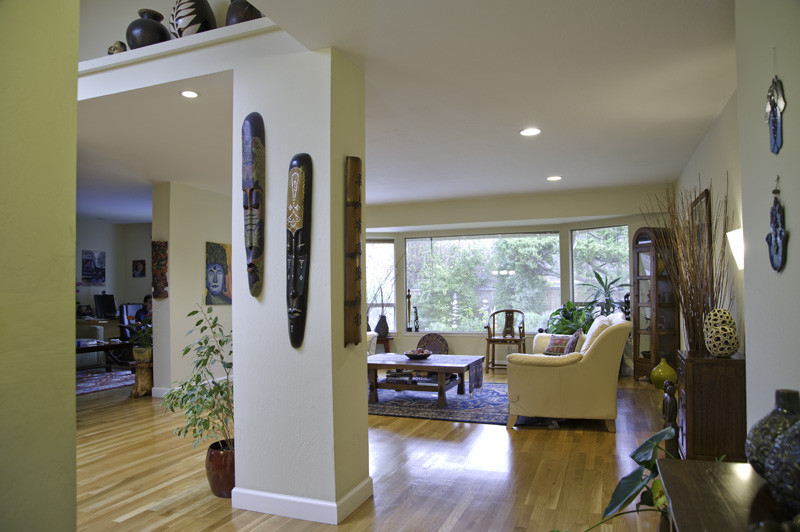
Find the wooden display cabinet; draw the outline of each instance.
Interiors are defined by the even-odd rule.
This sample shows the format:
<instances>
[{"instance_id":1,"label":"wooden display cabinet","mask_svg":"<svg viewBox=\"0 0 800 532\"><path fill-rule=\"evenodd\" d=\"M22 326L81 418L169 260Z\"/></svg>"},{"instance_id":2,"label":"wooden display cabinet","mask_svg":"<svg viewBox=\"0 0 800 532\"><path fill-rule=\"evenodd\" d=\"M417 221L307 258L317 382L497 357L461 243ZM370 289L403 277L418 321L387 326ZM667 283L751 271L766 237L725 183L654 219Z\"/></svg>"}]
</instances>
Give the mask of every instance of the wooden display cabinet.
<instances>
[{"instance_id":1,"label":"wooden display cabinet","mask_svg":"<svg viewBox=\"0 0 800 532\"><path fill-rule=\"evenodd\" d=\"M716 358L710 355L678 352L677 410L678 442L680 457L684 459L712 460L724 456L726 461L745 461L744 445L747 432L745 390L745 359L741 353L729 358Z\"/></svg>"},{"instance_id":2,"label":"wooden display cabinet","mask_svg":"<svg viewBox=\"0 0 800 532\"><path fill-rule=\"evenodd\" d=\"M631 310L633 333L634 379L648 378L653 368L664 358L674 368L676 364L676 354L678 346L678 313L673 285L667 274L664 260L658 256L655 238L656 231L667 231L662 228L643 227L636 231L633 238L632 251L633 268Z\"/></svg>"}]
</instances>

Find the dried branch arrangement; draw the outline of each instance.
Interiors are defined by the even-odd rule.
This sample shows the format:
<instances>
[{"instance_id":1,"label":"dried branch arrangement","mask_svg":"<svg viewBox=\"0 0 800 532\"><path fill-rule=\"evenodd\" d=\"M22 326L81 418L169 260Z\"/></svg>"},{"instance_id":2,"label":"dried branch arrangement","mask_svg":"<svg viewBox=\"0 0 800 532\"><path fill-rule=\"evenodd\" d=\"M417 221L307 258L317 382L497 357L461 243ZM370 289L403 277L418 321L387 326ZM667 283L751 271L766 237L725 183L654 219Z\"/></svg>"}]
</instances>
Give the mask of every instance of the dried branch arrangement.
<instances>
[{"instance_id":1,"label":"dried branch arrangement","mask_svg":"<svg viewBox=\"0 0 800 532\"><path fill-rule=\"evenodd\" d=\"M711 188L708 189L708 208L712 212L707 218L704 212L698 213L698 209L706 207L695 205L703 193L694 188L680 190L676 196L668 189L664 195L650 200L648 213L642 213L648 225L656 227L664 225L666 230L655 232L655 243L666 264L666 270L674 286L676 299L683 318L685 328L686 346L691 353L699 355L706 352L703 327L705 317L712 309L729 307L727 254L725 250L725 234L727 227L727 194L714 204ZM663 215L663 221L658 220Z\"/></svg>"}]
</instances>

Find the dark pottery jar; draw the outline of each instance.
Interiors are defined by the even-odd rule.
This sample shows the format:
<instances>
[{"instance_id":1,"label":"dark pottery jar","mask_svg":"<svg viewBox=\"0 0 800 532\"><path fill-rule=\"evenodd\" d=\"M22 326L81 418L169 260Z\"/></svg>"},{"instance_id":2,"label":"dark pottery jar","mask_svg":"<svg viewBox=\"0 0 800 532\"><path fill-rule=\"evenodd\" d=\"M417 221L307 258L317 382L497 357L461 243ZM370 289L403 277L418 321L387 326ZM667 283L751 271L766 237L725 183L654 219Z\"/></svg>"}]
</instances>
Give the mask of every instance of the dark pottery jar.
<instances>
[{"instance_id":1,"label":"dark pottery jar","mask_svg":"<svg viewBox=\"0 0 800 532\"><path fill-rule=\"evenodd\" d=\"M169 26L169 31L175 39L214 29L217 27L215 16L213 11L207 0L177 0L170 15Z\"/></svg>"},{"instance_id":2,"label":"dark pottery jar","mask_svg":"<svg viewBox=\"0 0 800 532\"><path fill-rule=\"evenodd\" d=\"M256 8L246 0L231 0L231 3L226 12L226 26L230 26L239 23L257 19L263 17L263 14Z\"/></svg>"},{"instance_id":3,"label":"dark pottery jar","mask_svg":"<svg viewBox=\"0 0 800 532\"><path fill-rule=\"evenodd\" d=\"M765 463L765 478L770 491L777 501L787 509L793 515L800 513L800 422L793 425L778 437Z\"/></svg>"},{"instance_id":4,"label":"dark pottery jar","mask_svg":"<svg viewBox=\"0 0 800 532\"><path fill-rule=\"evenodd\" d=\"M388 337L389 329L386 316L384 315L380 315L379 319L375 327L375 331L379 337L384 338Z\"/></svg>"},{"instance_id":5,"label":"dark pottery jar","mask_svg":"<svg viewBox=\"0 0 800 532\"><path fill-rule=\"evenodd\" d=\"M764 477L764 468L767 458L777 438L793 425L800 420L800 394L797 390L779 389L775 391L775 407L769 414L754 424L749 431L745 443L745 452L747 460L760 476Z\"/></svg>"},{"instance_id":6,"label":"dark pottery jar","mask_svg":"<svg viewBox=\"0 0 800 532\"><path fill-rule=\"evenodd\" d=\"M156 11L149 9L140 9L138 13L140 17L129 24L126 31L126 40L129 48L134 49L170 40L170 35L168 29L160 23L164 18L162 14Z\"/></svg>"},{"instance_id":7,"label":"dark pottery jar","mask_svg":"<svg viewBox=\"0 0 800 532\"><path fill-rule=\"evenodd\" d=\"M207 452L205 463L205 467L208 480L212 492L216 497L227 498L231 498L231 492L235 485L235 463L233 445L233 439L228 447L228 440L221 440L210 445Z\"/></svg>"}]
</instances>

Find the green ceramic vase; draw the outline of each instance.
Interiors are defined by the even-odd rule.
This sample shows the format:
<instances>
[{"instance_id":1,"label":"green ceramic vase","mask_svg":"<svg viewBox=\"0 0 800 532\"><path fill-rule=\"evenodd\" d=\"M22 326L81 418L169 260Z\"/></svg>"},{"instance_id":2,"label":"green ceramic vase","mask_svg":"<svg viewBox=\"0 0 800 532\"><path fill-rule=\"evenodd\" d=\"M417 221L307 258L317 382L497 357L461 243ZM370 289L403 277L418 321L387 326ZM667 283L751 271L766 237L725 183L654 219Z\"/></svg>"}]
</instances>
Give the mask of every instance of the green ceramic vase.
<instances>
[{"instance_id":1,"label":"green ceramic vase","mask_svg":"<svg viewBox=\"0 0 800 532\"><path fill-rule=\"evenodd\" d=\"M664 381L669 380L674 383L677 383L677 372L667 363L666 358L661 358L660 363L651 371L650 380L656 389L663 390Z\"/></svg>"}]
</instances>

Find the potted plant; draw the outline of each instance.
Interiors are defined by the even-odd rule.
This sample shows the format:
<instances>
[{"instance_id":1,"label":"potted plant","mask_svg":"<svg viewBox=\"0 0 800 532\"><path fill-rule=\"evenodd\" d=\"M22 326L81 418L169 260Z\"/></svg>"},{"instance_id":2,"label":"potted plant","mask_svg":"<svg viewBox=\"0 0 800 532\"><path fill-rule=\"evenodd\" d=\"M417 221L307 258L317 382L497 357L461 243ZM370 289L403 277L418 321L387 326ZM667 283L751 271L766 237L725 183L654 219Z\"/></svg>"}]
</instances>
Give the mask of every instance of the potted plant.
<instances>
[{"instance_id":1,"label":"potted plant","mask_svg":"<svg viewBox=\"0 0 800 532\"><path fill-rule=\"evenodd\" d=\"M561 307L553 312L548 319L547 326L547 331L552 334L574 334L579 328L587 332L594 320L592 309L595 305L595 301L585 305L579 305L573 302L568 301Z\"/></svg>"},{"instance_id":2,"label":"potted plant","mask_svg":"<svg viewBox=\"0 0 800 532\"><path fill-rule=\"evenodd\" d=\"M200 337L183 350L183 357L193 352L194 362L190 375L178 382L164 395L162 405L172 412L177 408L185 411L185 424L174 431L179 437L190 435L194 438L193 446L209 439L216 440L209 446L206 457L206 472L212 492L217 496L229 498L234 485L234 449L233 426L234 420L232 366L232 337L219 322L211 307L204 308L198 304L198 309L189 313L188 317L200 316L189 334L199 327ZM212 371L217 366L225 375L217 378Z\"/></svg>"},{"instance_id":3,"label":"potted plant","mask_svg":"<svg viewBox=\"0 0 800 532\"><path fill-rule=\"evenodd\" d=\"M149 314L141 321L132 325L125 326L131 330L131 336L130 340L133 345L133 354L135 362L148 362L152 361L152 348L153 344L152 327L152 318Z\"/></svg>"},{"instance_id":4,"label":"potted plant","mask_svg":"<svg viewBox=\"0 0 800 532\"><path fill-rule=\"evenodd\" d=\"M629 283L619 283L621 276L609 281L607 275L601 275L599 271L593 270L596 283L580 283L579 285L587 288L592 291L592 298L595 306L599 306L599 311L601 315L610 315L618 308L624 311L624 302L620 300L613 300L614 293L618 291L623 287L631 286Z\"/></svg>"}]
</instances>

